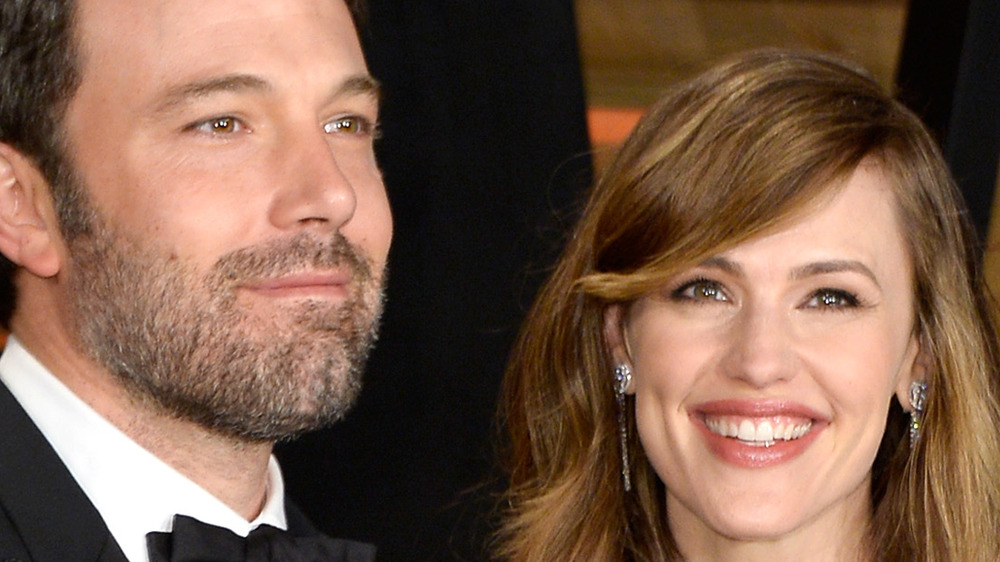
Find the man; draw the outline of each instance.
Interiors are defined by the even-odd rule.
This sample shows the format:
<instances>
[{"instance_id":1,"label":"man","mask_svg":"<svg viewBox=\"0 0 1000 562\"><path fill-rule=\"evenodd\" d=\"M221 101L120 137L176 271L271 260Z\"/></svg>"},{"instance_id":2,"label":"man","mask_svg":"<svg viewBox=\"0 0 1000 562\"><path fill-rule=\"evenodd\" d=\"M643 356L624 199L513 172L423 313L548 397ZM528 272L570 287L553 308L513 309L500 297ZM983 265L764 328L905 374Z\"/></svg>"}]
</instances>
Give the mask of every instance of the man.
<instances>
[{"instance_id":1,"label":"man","mask_svg":"<svg viewBox=\"0 0 1000 562\"><path fill-rule=\"evenodd\" d=\"M0 559L56 561L105 560L231 559L222 554L191 553L181 530L203 535L224 527L220 540L240 550L264 543L275 553L295 542L272 528L288 528L292 535L315 534L294 507L286 512L280 471L270 452L274 442L338 420L350 406L381 309L381 284L391 233L391 217L372 147L377 117L377 90L364 62L348 7L338 0L7 0L0 6L0 246L11 289L10 336L0 368ZM372 548L343 540L311 545L313 560L370 560Z\"/></svg>"}]
</instances>

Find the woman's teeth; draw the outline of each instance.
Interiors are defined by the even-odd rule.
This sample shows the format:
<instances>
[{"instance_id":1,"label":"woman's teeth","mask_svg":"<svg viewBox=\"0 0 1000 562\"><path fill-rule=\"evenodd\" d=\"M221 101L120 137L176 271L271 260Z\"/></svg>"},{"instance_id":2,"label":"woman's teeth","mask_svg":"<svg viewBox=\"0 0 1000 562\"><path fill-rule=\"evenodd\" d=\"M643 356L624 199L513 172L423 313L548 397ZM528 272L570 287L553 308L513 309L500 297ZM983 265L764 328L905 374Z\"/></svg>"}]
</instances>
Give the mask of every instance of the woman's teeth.
<instances>
[{"instance_id":1,"label":"woman's teeth","mask_svg":"<svg viewBox=\"0 0 1000 562\"><path fill-rule=\"evenodd\" d=\"M705 418L705 424L711 432L726 437L735 438L749 445L758 446L772 446L776 440L787 441L797 439L808 433L812 426L812 421L808 420L797 423L790 421L778 421L770 419L728 418Z\"/></svg>"}]
</instances>

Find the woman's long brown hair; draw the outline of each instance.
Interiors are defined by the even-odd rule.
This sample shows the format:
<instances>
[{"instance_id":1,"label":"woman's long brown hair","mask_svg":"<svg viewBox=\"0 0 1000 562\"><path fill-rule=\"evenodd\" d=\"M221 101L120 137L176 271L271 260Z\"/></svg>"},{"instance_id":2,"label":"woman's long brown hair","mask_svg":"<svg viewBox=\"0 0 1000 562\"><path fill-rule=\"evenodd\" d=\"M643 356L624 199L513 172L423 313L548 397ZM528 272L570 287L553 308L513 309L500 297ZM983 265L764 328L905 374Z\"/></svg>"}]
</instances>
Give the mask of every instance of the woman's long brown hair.
<instances>
[{"instance_id":1,"label":"woman's long brown hair","mask_svg":"<svg viewBox=\"0 0 1000 562\"><path fill-rule=\"evenodd\" d=\"M768 50L753 52L716 67L669 93L645 115L593 192L550 279L541 290L516 343L505 378L502 418L509 433L509 484L503 526L496 540L497 557L513 561L596 560L666 561L681 558L668 531L664 489L636 441L631 398L627 404L633 491L623 492L611 363L602 334L603 313L610 304L628 305L685 267L778 227L827 201L862 160L876 160L894 183L898 210L914 264L916 315L915 331L934 359L922 437L912 449L905 435L907 416L894 406L873 472L871 551L880 560L954 562L1000 560L1000 443L996 385L998 362L996 333L961 198L930 135L914 115L884 93L870 77L844 63L818 54Z\"/></svg>"}]
</instances>

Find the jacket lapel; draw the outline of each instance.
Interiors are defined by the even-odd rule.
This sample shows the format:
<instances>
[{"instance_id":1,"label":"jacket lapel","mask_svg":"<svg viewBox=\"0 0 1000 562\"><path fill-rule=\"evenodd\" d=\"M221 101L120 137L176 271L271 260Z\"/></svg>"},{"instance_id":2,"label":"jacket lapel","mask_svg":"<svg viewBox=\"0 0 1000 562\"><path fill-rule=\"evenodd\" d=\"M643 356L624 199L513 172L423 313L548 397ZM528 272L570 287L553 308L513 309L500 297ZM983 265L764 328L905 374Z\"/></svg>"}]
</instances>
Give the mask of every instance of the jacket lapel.
<instances>
[{"instance_id":1,"label":"jacket lapel","mask_svg":"<svg viewBox=\"0 0 1000 562\"><path fill-rule=\"evenodd\" d=\"M38 562L128 562L120 548L114 540L99 514L47 441L6 387L0 382L0 560L16 560L25 558ZM375 560L375 547L365 543L336 539L343 547L342 562L369 562ZM286 510L290 533L297 536L312 536L320 534L296 506L286 500Z\"/></svg>"},{"instance_id":2,"label":"jacket lapel","mask_svg":"<svg viewBox=\"0 0 1000 562\"><path fill-rule=\"evenodd\" d=\"M7 529L15 532L32 560L40 562L90 561L111 562L125 562L126 558L114 540L99 514L46 440L5 386L0 384L0 518L6 517L9 527L0 522L0 534ZM0 560L9 555L0 551ZM11 539L7 537L0 544L7 544Z\"/></svg>"}]
</instances>

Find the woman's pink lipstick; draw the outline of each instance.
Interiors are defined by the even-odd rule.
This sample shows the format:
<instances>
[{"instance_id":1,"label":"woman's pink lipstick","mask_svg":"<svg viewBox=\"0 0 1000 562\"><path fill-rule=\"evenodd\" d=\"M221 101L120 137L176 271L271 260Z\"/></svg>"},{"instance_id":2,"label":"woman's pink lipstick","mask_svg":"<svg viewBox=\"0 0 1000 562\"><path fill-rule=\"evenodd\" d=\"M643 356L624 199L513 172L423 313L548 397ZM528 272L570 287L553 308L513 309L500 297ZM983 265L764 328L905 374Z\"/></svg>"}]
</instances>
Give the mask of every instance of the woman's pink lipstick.
<instances>
[{"instance_id":1,"label":"woman's pink lipstick","mask_svg":"<svg viewBox=\"0 0 1000 562\"><path fill-rule=\"evenodd\" d=\"M824 417L804 405L787 401L721 400L700 404L692 410L691 419L713 453L725 462L744 468L763 468L789 461L804 452L825 428L828 422Z\"/></svg>"}]
</instances>

